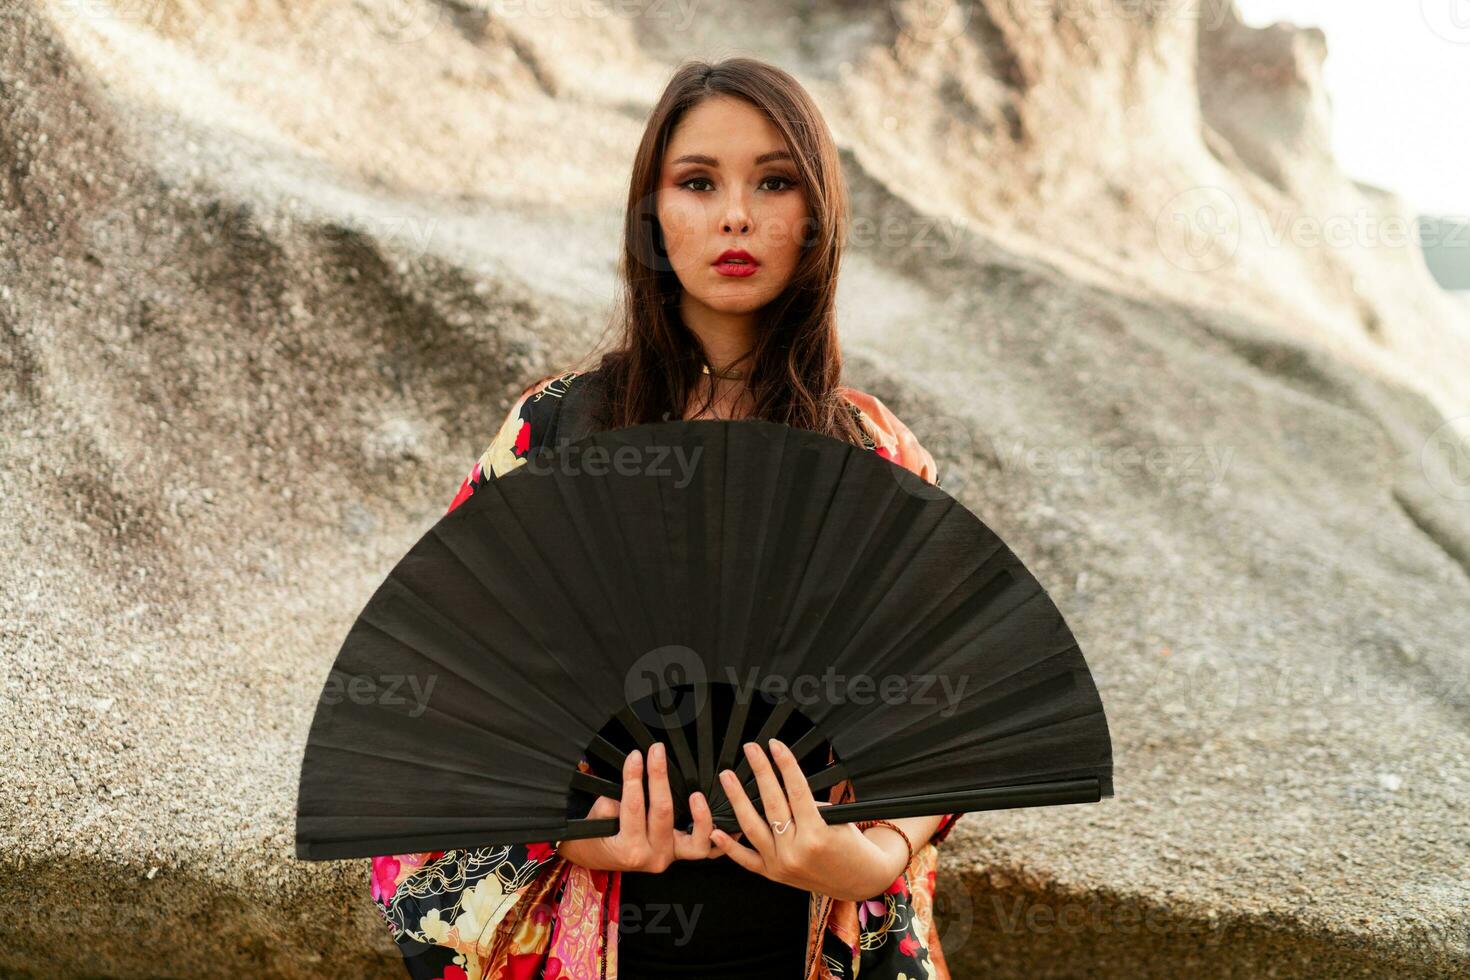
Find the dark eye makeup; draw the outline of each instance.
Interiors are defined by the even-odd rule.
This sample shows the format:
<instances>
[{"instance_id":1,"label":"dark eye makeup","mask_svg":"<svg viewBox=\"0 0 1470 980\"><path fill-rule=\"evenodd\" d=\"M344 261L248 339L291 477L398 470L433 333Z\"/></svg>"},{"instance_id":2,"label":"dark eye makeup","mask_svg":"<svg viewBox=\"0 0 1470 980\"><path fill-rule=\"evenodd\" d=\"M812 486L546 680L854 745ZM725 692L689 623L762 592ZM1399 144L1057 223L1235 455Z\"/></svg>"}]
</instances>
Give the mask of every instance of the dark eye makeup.
<instances>
[{"instance_id":1,"label":"dark eye makeup","mask_svg":"<svg viewBox=\"0 0 1470 980\"><path fill-rule=\"evenodd\" d=\"M779 191L789 189L796 186L796 181L792 178L784 175L774 174L762 178L759 186L763 186L770 182L778 182L782 185L772 189ZM711 178L701 175L687 178L676 185L697 191L701 189L688 186L697 182L711 183Z\"/></svg>"}]
</instances>

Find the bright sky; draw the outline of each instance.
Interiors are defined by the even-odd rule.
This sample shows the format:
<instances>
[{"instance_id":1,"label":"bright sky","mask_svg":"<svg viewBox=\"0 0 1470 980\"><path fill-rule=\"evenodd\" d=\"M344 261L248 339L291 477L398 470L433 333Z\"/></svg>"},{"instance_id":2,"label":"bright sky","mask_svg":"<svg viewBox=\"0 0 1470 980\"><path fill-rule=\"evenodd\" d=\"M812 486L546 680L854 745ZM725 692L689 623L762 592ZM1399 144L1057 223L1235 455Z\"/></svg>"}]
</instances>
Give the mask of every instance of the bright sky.
<instances>
[{"instance_id":1,"label":"bright sky","mask_svg":"<svg viewBox=\"0 0 1470 980\"><path fill-rule=\"evenodd\" d=\"M1329 49L1324 68L1326 86L1333 102L1335 152L1341 166L1350 176L1392 190L1424 212L1470 216L1470 107L1470 0L1402 0L1392 3L1344 2L1340 0L1235 0L1243 20L1252 26L1266 26L1279 20L1322 29Z\"/></svg>"}]
</instances>

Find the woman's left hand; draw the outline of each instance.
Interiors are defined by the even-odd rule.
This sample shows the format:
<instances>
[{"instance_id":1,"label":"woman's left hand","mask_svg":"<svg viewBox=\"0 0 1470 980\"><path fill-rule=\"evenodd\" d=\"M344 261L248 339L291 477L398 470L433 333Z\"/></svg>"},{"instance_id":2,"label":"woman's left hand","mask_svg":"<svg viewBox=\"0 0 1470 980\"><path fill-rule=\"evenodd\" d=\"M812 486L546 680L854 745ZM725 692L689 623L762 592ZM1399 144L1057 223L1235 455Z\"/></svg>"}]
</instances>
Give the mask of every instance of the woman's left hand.
<instances>
[{"instance_id":1,"label":"woman's left hand","mask_svg":"<svg viewBox=\"0 0 1470 980\"><path fill-rule=\"evenodd\" d=\"M773 738L771 755L780 771L781 783L766 753L753 741L743 747L756 779L767 819L763 819L730 769L720 773L721 783L739 821L745 839L753 848L738 843L729 835L715 828L710 839L723 853L747 869L770 879L842 900L861 901L883 893L903 872L903 850L896 859L893 851L879 846L852 823L827 824L795 757L785 745ZM778 835L769 819L785 829Z\"/></svg>"}]
</instances>

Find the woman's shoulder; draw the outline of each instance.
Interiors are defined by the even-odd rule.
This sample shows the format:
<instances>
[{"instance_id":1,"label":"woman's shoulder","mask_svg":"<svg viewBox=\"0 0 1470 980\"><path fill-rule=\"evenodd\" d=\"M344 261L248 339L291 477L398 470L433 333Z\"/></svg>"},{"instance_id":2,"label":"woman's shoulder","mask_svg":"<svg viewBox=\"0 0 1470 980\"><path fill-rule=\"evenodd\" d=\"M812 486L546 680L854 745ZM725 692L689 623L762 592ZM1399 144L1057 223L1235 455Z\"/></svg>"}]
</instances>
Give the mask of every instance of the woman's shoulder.
<instances>
[{"instance_id":1,"label":"woman's shoulder","mask_svg":"<svg viewBox=\"0 0 1470 980\"><path fill-rule=\"evenodd\" d=\"M496 431L476 464L476 471L486 477L498 477L525 462L532 448L543 443L564 398L578 381L592 372L587 370L568 368L541 376L525 385L514 399Z\"/></svg>"},{"instance_id":2,"label":"woman's shoulder","mask_svg":"<svg viewBox=\"0 0 1470 980\"><path fill-rule=\"evenodd\" d=\"M583 369L567 368L540 377L524 386L517 396L513 408L525 403L537 403L548 397L559 398L565 396L571 385L591 372Z\"/></svg>"},{"instance_id":3,"label":"woman's shoulder","mask_svg":"<svg viewBox=\"0 0 1470 980\"><path fill-rule=\"evenodd\" d=\"M881 455L908 468L929 482L938 484L937 466L932 456L919 442L907 425L877 396L857 388L845 385L837 387L837 393L852 407L859 422L876 444L875 450Z\"/></svg>"},{"instance_id":4,"label":"woman's shoulder","mask_svg":"<svg viewBox=\"0 0 1470 980\"><path fill-rule=\"evenodd\" d=\"M896 449L902 435L908 433L907 426L875 395L851 386L842 385L836 388L838 395L842 397L876 443L880 451Z\"/></svg>"}]
</instances>

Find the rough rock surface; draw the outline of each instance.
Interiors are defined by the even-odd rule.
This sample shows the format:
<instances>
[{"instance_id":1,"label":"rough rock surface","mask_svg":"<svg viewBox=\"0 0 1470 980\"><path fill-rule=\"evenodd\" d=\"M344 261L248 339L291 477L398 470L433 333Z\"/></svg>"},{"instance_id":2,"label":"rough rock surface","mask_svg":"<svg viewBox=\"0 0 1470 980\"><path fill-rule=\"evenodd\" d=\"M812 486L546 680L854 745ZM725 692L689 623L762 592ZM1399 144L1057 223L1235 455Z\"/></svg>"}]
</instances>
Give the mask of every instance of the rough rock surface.
<instances>
[{"instance_id":1,"label":"rough rock surface","mask_svg":"<svg viewBox=\"0 0 1470 980\"><path fill-rule=\"evenodd\" d=\"M605 321L627 167L647 109L679 57L753 52L791 68L816 92L843 147L858 218L840 292L851 381L882 396L938 457L945 486L993 524L1054 592L1093 665L1114 727L1117 796L1101 805L969 815L945 846L940 908L955 976L1443 976L1470 969L1470 670L1470 494L1463 454L1470 392L1470 306L1436 290L1410 237L1385 241L1414 218L1394 195L1348 181L1330 160L1319 32L1242 26L1228 4L888 3L747 4L739 22L675 5L545 7L454 1L96 3L0 6L0 513L6 533L0 607L0 971L12 975L398 976L402 970L370 907L363 864L294 862L290 833L301 746L330 655L382 573L438 515L520 385L591 347Z\"/></svg>"}]
</instances>

